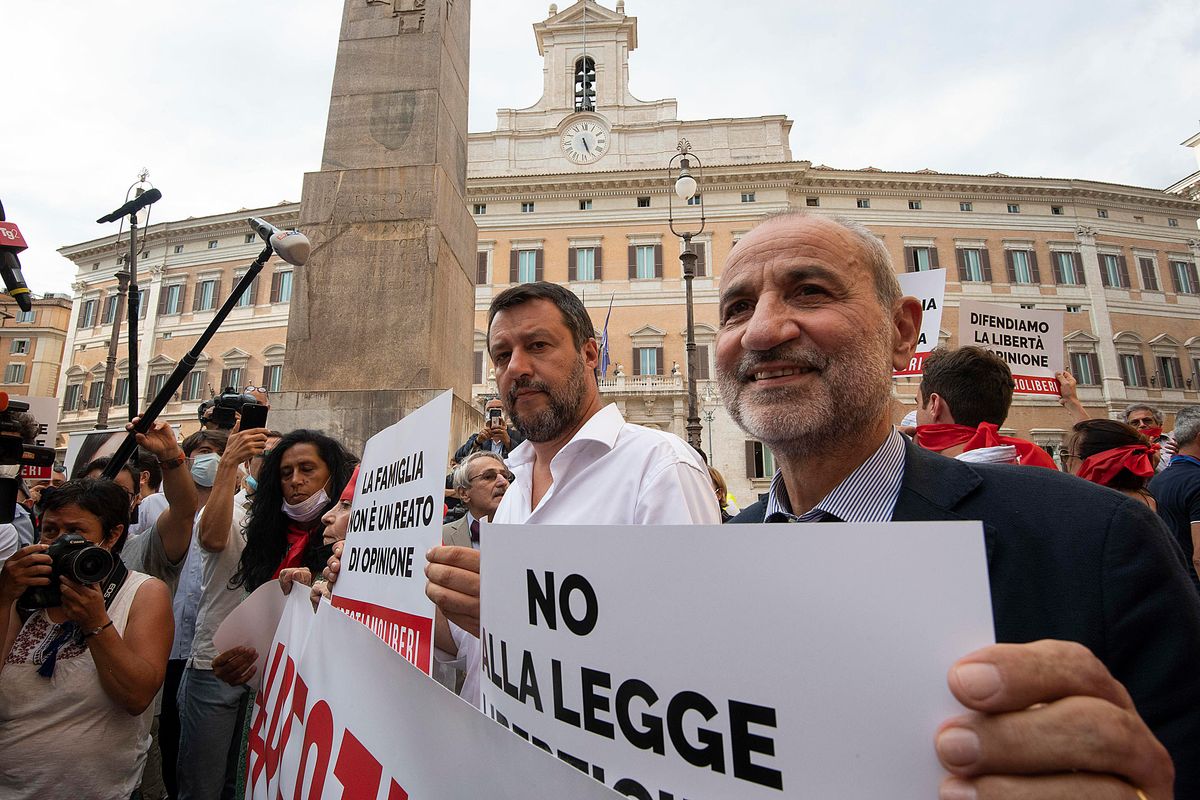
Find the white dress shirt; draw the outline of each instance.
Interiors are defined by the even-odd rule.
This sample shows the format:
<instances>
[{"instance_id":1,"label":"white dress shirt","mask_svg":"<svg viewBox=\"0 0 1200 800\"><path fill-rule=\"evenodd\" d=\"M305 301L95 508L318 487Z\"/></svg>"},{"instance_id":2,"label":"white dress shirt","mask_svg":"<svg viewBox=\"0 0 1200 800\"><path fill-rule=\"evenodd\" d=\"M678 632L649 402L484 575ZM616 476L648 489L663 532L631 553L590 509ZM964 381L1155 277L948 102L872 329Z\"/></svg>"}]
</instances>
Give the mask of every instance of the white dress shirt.
<instances>
[{"instance_id":1,"label":"white dress shirt","mask_svg":"<svg viewBox=\"0 0 1200 800\"><path fill-rule=\"evenodd\" d=\"M617 406L608 405L592 416L550 462L553 483L534 509L531 503L535 452L528 440L512 451L506 463L515 475L491 521L504 524L670 525L675 524L720 524L721 518L709 475L698 454L675 435L625 422ZM450 628L461 658L466 656L466 676L460 697L480 706L480 640L451 623Z\"/></svg>"}]
</instances>

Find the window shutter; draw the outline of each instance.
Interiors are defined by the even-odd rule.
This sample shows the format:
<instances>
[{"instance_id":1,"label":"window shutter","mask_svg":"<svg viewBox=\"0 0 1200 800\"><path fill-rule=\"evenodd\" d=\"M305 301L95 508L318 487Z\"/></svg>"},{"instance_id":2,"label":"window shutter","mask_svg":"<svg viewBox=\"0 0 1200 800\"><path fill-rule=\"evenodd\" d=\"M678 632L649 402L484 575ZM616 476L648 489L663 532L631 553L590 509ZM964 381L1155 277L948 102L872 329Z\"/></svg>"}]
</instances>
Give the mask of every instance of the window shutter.
<instances>
[{"instance_id":1,"label":"window shutter","mask_svg":"<svg viewBox=\"0 0 1200 800\"><path fill-rule=\"evenodd\" d=\"M164 284L160 284L160 292L158 308L157 312L159 316L165 314L167 305L168 290L168 286Z\"/></svg>"},{"instance_id":2,"label":"window shutter","mask_svg":"<svg viewBox=\"0 0 1200 800\"><path fill-rule=\"evenodd\" d=\"M257 289L259 282L259 276L256 275L254 279L251 282L247 292L249 296L249 304L252 306L256 304L257 296Z\"/></svg>"},{"instance_id":3,"label":"window shutter","mask_svg":"<svg viewBox=\"0 0 1200 800\"><path fill-rule=\"evenodd\" d=\"M535 281L539 282L544 280L544 250L538 248L535 252Z\"/></svg>"},{"instance_id":4,"label":"window shutter","mask_svg":"<svg viewBox=\"0 0 1200 800\"><path fill-rule=\"evenodd\" d=\"M963 249L956 247L955 250L959 282L966 282L967 280L965 257Z\"/></svg>"},{"instance_id":5,"label":"window shutter","mask_svg":"<svg viewBox=\"0 0 1200 800\"><path fill-rule=\"evenodd\" d=\"M226 368L222 369L220 381L221 386L220 388L223 393L225 387L231 386L231 369ZM234 387L239 389L242 387Z\"/></svg>"},{"instance_id":6,"label":"window shutter","mask_svg":"<svg viewBox=\"0 0 1200 800\"><path fill-rule=\"evenodd\" d=\"M1062 254L1051 250L1051 259L1054 282L1057 285L1062 285L1066 282L1061 268L1060 257Z\"/></svg>"},{"instance_id":7,"label":"window shutter","mask_svg":"<svg viewBox=\"0 0 1200 800\"><path fill-rule=\"evenodd\" d=\"M755 442L748 439L745 443L746 469L746 477L750 479L756 478L755 451Z\"/></svg>"},{"instance_id":8,"label":"window shutter","mask_svg":"<svg viewBox=\"0 0 1200 800\"><path fill-rule=\"evenodd\" d=\"M1076 278L1078 282L1078 285L1086 285L1086 280L1084 273L1081 254L1077 252L1072 252L1071 256L1074 263Z\"/></svg>"},{"instance_id":9,"label":"window shutter","mask_svg":"<svg viewBox=\"0 0 1200 800\"><path fill-rule=\"evenodd\" d=\"M663 278L663 247L660 243L654 246L655 274L656 278ZM660 375L661 373L661 364L660 366Z\"/></svg>"},{"instance_id":10,"label":"window shutter","mask_svg":"<svg viewBox=\"0 0 1200 800\"><path fill-rule=\"evenodd\" d=\"M1200 281L1198 281L1197 266L1193 263L1185 263L1185 267L1189 275L1191 288L1191 293L1196 293L1200 288Z\"/></svg>"},{"instance_id":11,"label":"window shutter","mask_svg":"<svg viewBox=\"0 0 1200 800\"><path fill-rule=\"evenodd\" d=\"M219 308L222 303L221 291L222 289L222 282L219 277L214 284L213 299L214 308Z\"/></svg>"},{"instance_id":12,"label":"window shutter","mask_svg":"<svg viewBox=\"0 0 1200 800\"><path fill-rule=\"evenodd\" d=\"M637 278L637 247L631 244L628 248L628 259L629 263L628 270L628 276L631 280Z\"/></svg>"},{"instance_id":13,"label":"window shutter","mask_svg":"<svg viewBox=\"0 0 1200 800\"><path fill-rule=\"evenodd\" d=\"M263 368L262 379L260 385L264 387L269 387L270 369L270 365L265 365Z\"/></svg>"},{"instance_id":14,"label":"window shutter","mask_svg":"<svg viewBox=\"0 0 1200 800\"><path fill-rule=\"evenodd\" d=\"M1004 251L1009 283L1012 284L1016 284L1017 282L1013 257L1011 250L1006 249Z\"/></svg>"},{"instance_id":15,"label":"window shutter","mask_svg":"<svg viewBox=\"0 0 1200 800\"><path fill-rule=\"evenodd\" d=\"M577 248L573 247L568 247L568 281L573 282L577 280Z\"/></svg>"},{"instance_id":16,"label":"window shutter","mask_svg":"<svg viewBox=\"0 0 1200 800\"><path fill-rule=\"evenodd\" d=\"M1107 266L1106 255L1099 255L1098 259L1100 263L1102 284L1103 287L1111 287L1111 283Z\"/></svg>"},{"instance_id":17,"label":"window shutter","mask_svg":"<svg viewBox=\"0 0 1200 800\"><path fill-rule=\"evenodd\" d=\"M658 347L656 350L656 375L664 375L664 348Z\"/></svg>"},{"instance_id":18,"label":"window shutter","mask_svg":"<svg viewBox=\"0 0 1200 800\"><path fill-rule=\"evenodd\" d=\"M80 301L78 316L77 317L77 329L82 328L85 317L87 300Z\"/></svg>"},{"instance_id":19,"label":"window shutter","mask_svg":"<svg viewBox=\"0 0 1200 800\"><path fill-rule=\"evenodd\" d=\"M282 273L277 270L272 273L272 282L270 294L270 303L278 303L280 298L281 282L281 277Z\"/></svg>"},{"instance_id":20,"label":"window shutter","mask_svg":"<svg viewBox=\"0 0 1200 800\"><path fill-rule=\"evenodd\" d=\"M697 371L696 369L697 380L710 380L709 369L709 349L708 345L696 345L696 361Z\"/></svg>"},{"instance_id":21,"label":"window shutter","mask_svg":"<svg viewBox=\"0 0 1200 800\"><path fill-rule=\"evenodd\" d=\"M1096 353L1085 353L1084 355L1089 365L1091 373L1094 379L1094 383L1098 385L1102 383L1102 377L1100 372L1098 359Z\"/></svg>"},{"instance_id":22,"label":"window shutter","mask_svg":"<svg viewBox=\"0 0 1200 800\"><path fill-rule=\"evenodd\" d=\"M1143 356L1139 354L1135 358L1135 366L1137 374L1139 387L1148 385L1146 374L1145 365Z\"/></svg>"},{"instance_id":23,"label":"window shutter","mask_svg":"<svg viewBox=\"0 0 1200 800\"><path fill-rule=\"evenodd\" d=\"M1131 288L1131 283L1126 256L1122 254L1117 257L1119 274L1122 282L1122 288Z\"/></svg>"},{"instance_id":24,"label":"window shutter","mask_svg":"<svg viewBox=\"0 0 1200 800\"><path fill-rule=\"evenodd\" d=\"M188 284L186 282L180 285L180 297L179 310L181 314L187 307L186 302L188 288Z\"/></svg>"},{"instance_id":25,"label":"window shutter","mask_svg":"<svg viewBox=\"0 0 1200 800\"><path fill-rule=\"evenodd\" d=\"M596 246L594 249L594 267L595 279L599 281L603 280L602 259L602 247Z\"/></svg>"},{"instance_id":26,"label":"window shutter","mask_svg":"<svg viewBox=\"0 0 1200 800\"><path fill-rule=\"evenodd\" d=\"M634 376L641 375L640 352L641 348L633 348L632 373Z\"/></svg>"},{"instance_id":27,"label":"window shutter","mask_svg":"<svg viewBox=\"0 0 1200 800\"><path fill-rule=\"evenodd\" d=\"M1037 255L1034 250L1030 249L1028 252L1029 261L1033 284L1038 285L1041 283L1040 273L1039 271Z\"/></svg>"},{"instance_id":28,"label":"window shutter","mask_svg":"<svg viewBox=\"0 0 1200 800\"><path fill-rule=\"evenodd\" d=\"M993 280L990 262L990 255L989 251L986 247L980 250L981 263L983 276L983 280L986 282L990 282Z\"/></svg>"},{"instance_id":29,"label":"window shutter","mask_svg":"<svg viewBox=\"0 0 1200 800\"><path fill-rule=\"evenodd\" d=\"M513 248L510 252L510 272L509 281L512 285L518 283L519 279L519 250Z\"/></svg>"},{"instance_id":30,"label":"window shutter","mask_svg":"<svg viewBox=\"0 0 1200 800\"><path fill-rule=\"evenodd\" d=\"M480 384L484 383L483 376L484 371L483 366L484 364L483 351L474 351L474 384Z\"/></svg>"},{"instance_id":31,"label":"window shutter","mask_svg":"<svg viewBox=\"0 0 1200 800\"><path fill-rule=\"evenodd\" d=\"M932 246L929 248L930 252L930 261L932 269L939 269L940 267L938 252L936 246Z\"/></svg>"},{"instance_id":32,"label":"window shutter","mask_svg":"<svg viewBox=\"0 0 1200 800\"><path fill-rule=\"evenodd\" d=\"M476 285L483 285L487 283L487 251L477 253L477 258Z\"/></svg>"},{"instance_id":33,"label":"window shutter","mask_svg":"<svg viewBox=\"0 0 1200 800\"><path fill-rule=\"evenodd\" d=\"M906 272L914 272L916 268L915 265L915 247L905 246L903 249L903 255Z\"/></svg>"},{"instance_id":34,"label":"window shutter","mask_svg":"<svg viewBox=\"0 0 1200 800\"><path fill-rule=\"evenodd\" d=\"M1154 291L1158 290L1158 286L1157 277L1154 270L1154 263L1152 259L1143 257L1139 259L1139 267L1141 275L1143 289Z\"/></svg>"},{"instance_id":35,"label":"window shutter","mask_svg":"<svg viewBox=\"0 0 1200 800\"><path fill-rule=\"evenodd\" d=\"M707 277L708 273L707 268L707 243L699 243L694 245L696 250L697 256L695 271L696 277Z\"/></svg>"},{"instance_id":36,"label":"window shutter","mask_svg":"<svg viewBox=\"0 0 1200 800\"><path fill-rule=\"evenodd\" d=\"M1181 289L1179 277L1179 270L1176 262L1168 262L1168 270L1171 276L1174 290L1176 293L1180 293Z\"/></svg>"}]
</instances>

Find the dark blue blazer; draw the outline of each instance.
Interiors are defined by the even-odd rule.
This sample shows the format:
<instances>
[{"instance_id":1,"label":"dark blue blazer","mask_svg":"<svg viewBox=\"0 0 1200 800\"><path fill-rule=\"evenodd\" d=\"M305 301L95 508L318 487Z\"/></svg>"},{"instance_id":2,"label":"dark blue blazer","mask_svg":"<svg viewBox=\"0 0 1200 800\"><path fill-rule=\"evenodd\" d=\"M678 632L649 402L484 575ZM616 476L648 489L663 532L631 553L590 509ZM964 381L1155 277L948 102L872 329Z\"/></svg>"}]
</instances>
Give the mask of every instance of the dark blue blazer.
<instances>
[{"instance_id":1,"label":"dark blue blazer","mask_svg":"<svg viewBox=\"0 0 1200 800\"><path fill-rule=\"evenodd\" d=\"M1117 492L1071 476L1040 468L966 463L938 455L907 442L903 480L893 521L979 520L983 522L997 643L1023 643L1044 639L1072 640L1087 646L1128 690L1142 717L1170 752L1176 765L1176 798L1200 798L1200 600L1188 580L1183 554L1157 515L1147 507ZM731 523L763 522L766 501L761 500L743 510Z\"/></svg>"}]
</instances>

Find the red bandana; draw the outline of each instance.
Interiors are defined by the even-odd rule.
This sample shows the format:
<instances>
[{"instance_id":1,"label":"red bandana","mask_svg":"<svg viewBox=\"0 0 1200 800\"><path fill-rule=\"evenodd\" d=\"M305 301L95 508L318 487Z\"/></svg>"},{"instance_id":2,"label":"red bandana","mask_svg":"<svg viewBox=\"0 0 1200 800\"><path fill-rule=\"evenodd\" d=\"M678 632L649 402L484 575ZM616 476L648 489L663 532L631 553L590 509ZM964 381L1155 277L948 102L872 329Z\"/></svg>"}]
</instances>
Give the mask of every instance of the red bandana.
<instances>
[{"instance_id":1,"label":"red bandana","mask_svg":"<svg viewBox=\"0 0 1200 800\"><path fill-rule=\"evenodd\" d=\"M288 548L284 558L273 575L273 579L278 578L280 573L283 569L304 566L304 555L310 535L310 530L299 523L289 520L286 533Z\"/></svg>"},{"instance_id":2,"label":"red bandana","mask_svg":"<svg viewBox=\"0 0 1200 800\"><path fill-rule=\"evenodd\" d=\"M1122 470L1127 470L1136 476L1145 478L1153 475L1155 470L1150 455L1160 449L1158 444L1133 444L1100 452L1084 459L1077 473L1079 477L1101 485L1109 486Z\"/></svg>"},{"instance_id":3,"label":"red bandana","mask_svg":"<svg viewBox=\"0 0 1200 800\"><path fill-rule=\"evenodd\" d=\"M1163 430L1161 426L1155 427L1147 427L1140 430L1139 432L1146 436L1151 442L1156 442L1162 435Z\"/></svg>"},{"instance_id":4,"label":"red bandana","mask_svg":"<svg viewBox=\"0 0 1200 800\"><path fill-rule=\"evenodd\" d=\"M936 452L940 452L963 443L965 452L985 447L1010 445L1015 447L1022 465L1043 467L1058 470L1057 466L1051 457L1040 447L1034 443L1020 438L1003 436L998 433L998 426L987 422L981 422L978 428L954 424L919 425L916 430L916 440L919 446Z\"/></svg>"}]
</instances>

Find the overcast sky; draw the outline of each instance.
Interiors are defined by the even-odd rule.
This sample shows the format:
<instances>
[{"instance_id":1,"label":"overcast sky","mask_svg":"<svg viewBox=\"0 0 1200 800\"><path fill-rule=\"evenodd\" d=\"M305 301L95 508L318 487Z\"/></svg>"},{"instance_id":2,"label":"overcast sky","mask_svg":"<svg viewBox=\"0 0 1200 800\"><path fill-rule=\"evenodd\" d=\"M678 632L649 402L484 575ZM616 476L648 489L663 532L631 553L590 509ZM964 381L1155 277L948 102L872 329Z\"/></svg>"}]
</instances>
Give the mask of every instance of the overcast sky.
<instances>
[{"instance_id":1,"label":"overcast sky","mask_svg":"<svg viewBox=\"0 0 1200 800\"><path fill-rule=\"evenodd\" d=\"M792 156L832 166L1086 178L1162 188L1197 170L1195 158L1178 143L1200 130L1200 0L1010 0L1004 3L859 0L853 4L809 0L627 0L626 13L639 17L639 49L631 55L631 90L642 100L676 97L681 119L782 114L793 119ZM32 246L21 258L32 290L69 292L75 269L55 249L117 231L92 221L119 205L143 165L165 197L153 209L152 223L300 199L302 174L319 167L342 3L335 0L154 0L70 3L21 0L6 7L4 46L0 52L6 110L0 130L0 200ZM470 131L492 130L497 108L529 106L540 97L543 73L530 25L546 16L549 3L538 0L474 0L472 11Z\"/></svg>"}]
</instances>

